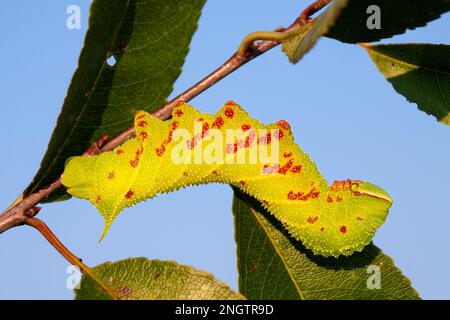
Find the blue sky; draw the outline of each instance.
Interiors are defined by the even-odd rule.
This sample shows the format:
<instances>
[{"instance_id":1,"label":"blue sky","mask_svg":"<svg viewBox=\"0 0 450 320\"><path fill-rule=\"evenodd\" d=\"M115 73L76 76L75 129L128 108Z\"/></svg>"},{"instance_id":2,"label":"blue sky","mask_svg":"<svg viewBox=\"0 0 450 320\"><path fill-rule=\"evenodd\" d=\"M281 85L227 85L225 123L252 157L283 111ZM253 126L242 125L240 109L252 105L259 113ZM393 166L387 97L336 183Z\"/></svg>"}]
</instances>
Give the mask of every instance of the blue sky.
<instances>
[{"instance_id":1,"label":"blue sky","mask_svg":"<svg viewBox=\"0 0 450 320\"><path fill-rule=\"evenodd\" d=\"M388 191L395 201L385 224L373 240L396 264L410 280L424 299L450 299L450 278L448 274L450 235L450 213L448 209L448 194L450 179L450 128L421 112L393 90L360 47L323 38L314 49L298 65L292 66L277 48L245 66L191 102L203 112L214 112L227 100L234 100L245 107L251 115L266 123L284 119L289 120L297 141L317 164L319 169L328 180L355 178L373 182ZM86 29L89 1L16 1L3 1L0 13L0 28L2 36L0 43L1 149L0 167L1 187L0 208L6 208L30 181L39 166L75 68ZM236 252L231 207L232 191L227 185L208 185L186 189L148 201L126 210L114 223L109 234L101 244L97 243L102 229L102 218L87 201L74 199L67 202L45 205L40 215L67 246L89 265L139 256L175 261L209 271L232 287L237 288ZM173 95L178 94L225 61L248 32L290 24L298 12L311 1L301 0L265 0L229 1L209 0L205 7L181 76L176 83ZM0 235L0 299L14 298L65 299L74 297L66 285L68 263L35 231L27 227L19 227ZM428 26L382 42L414 42L449 43L448 27L450 18L448 14ZM80 5L82 15L82 30L66 29L66 8L72 4Z\"/></svg>"}]
</instances>

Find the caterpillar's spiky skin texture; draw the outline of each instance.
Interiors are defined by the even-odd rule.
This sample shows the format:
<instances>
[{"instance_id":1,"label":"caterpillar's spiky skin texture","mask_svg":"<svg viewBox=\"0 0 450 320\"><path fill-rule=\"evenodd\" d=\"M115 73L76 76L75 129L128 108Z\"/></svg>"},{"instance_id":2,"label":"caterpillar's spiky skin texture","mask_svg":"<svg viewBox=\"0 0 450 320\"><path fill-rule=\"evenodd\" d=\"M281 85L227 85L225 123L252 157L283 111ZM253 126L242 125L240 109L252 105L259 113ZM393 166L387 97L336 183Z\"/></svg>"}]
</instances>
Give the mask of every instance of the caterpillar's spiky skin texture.
<instances>
[{"instance_id":1,"label":"caterpillar's spiky skin texture","mask_svg":"<svg viewBox=\"0 0 450 320\"><path fill-rule=\"evenodd\" d=\"M251 118L239 105L229 102L214 115L203 114L186 104L178 105L173 112L173 118L168 121L162 121L142 111L135 114L136 138L130 140L110 152L91 157L74 157L68 161L62 180L69 193L77 197L86 198L97 207L105 221L104 236L112 223L122 209L157 195L191 185L215 182L230 184L258 199L268 211L281 221L293 237L300 240L316 254L327 256L349 255L356 251L361 251L371 240L376 231L384 222L392 202L388 194L378 187L370 183L354 180L336 181L329 187L309 157L295 144L288 122L282 121L266 126ZM231 158L244 152L247 160L251 151L261 143L265 143L270 148L275 138L279 141L279 163L255 164L199 164L194 164L194 151L201 146L205 152L213 137L205 129L205 134L192 142L191 164L176 164L172 161L171 154L178 141L174 141L172 134L174 129L183 128L193 132L195 120L201 120L206 128L216 128L221 130L242 128L241 135L235 140L237 146L223 145L223 154ZM265 140L251 141L253 129L279 129L280 135Z\"/></svg>"}]
</instances>

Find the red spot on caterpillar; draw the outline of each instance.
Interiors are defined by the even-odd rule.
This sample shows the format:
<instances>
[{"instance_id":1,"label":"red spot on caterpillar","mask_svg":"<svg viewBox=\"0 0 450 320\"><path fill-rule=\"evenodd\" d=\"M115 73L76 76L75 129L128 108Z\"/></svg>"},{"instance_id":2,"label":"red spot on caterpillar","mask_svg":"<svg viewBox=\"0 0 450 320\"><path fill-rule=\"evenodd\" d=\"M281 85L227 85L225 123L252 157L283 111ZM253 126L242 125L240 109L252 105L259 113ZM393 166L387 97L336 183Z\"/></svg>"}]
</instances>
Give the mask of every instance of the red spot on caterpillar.
<instances>
[{"instance_id":1,"label":"red spot on caterpillar","mask_svg":"<svg viewBox=\"0 0 450 320\"><path fill-rule=\"evenodd\" d=\"M244 144L245 148L249 148L251 144L250 138L248 135L245 139L245 143Z\"/></svg>"},{"instance_id":2,"label":"red spot on caterpillar","mask_svg":"<svg viewBox=\"0 0 450 320\"><path fill-rule=\"evenodd\" d=\"M335 180L337 181L334 181L330 187L330 190L335 192L339 190L342 186L343 185L343 181Z\"/></svg>"},{"instance_id":3,"label":"red spot on caterpillar","mask_svg":"<svg viewBox=\"0 0 450 320\"><path fill-rule=\"evenodd\" d=\"M162 156L164 154L165 150L165 146L163 145L159 146L161 147L155 149L157 156Z\"/></svg>"},{"instance_id":4,"label":"red spot on caterpillar","mask_svg":"<svg viewBox=\"0 0 450 320\"><path fill-rule=\"evenodd\" d=\"M124 151L123 149L117 149L116 152L116 154L121 155L125 152Z\"/></svg>"},{"instance_id":5,"label":"red spot on caterpillar","mask_svg":"<svg viewBox=\"0 0 450 320\"><path fill-rule=\"evenodd\" d=\"M198 122L202 122L204 119L201 117L197 119Z\"/></svg>"},{"instance_id":6,"label":"red spot on caterpillar","mask_svg":"<svg viewBox=\"0 0 450 320\"><path fill-rule=\"evenodd\" d=\"M225 112L225 116L231 119L232 117L233 119L234 113L233 109L229 108L226 108Z\"/></svg>"},{"instance_id":7,"label":"red spot on caterpillar","mask_svg":"<svg viewBox=\"0 0 450 320\"><path fill-rule=\"evenodd\" d=\"M303 192L294 193L293 191L290 191L287 196L289 200L293 200L306 201L310 199L314 199L318 197L320 193L320 192L313 188L307 193L306 194Z\"/></svg>"},{"instance_id":8,"label":"red spot on caterpillar","mask_svg":"<svg viewBox=\"0 0 450 320\"><path fill-rule=\"evenodd\" d=\"M130 188L129 191L125 194L125 198L128 199L130 199L134 194L134 193Z\"/></svg>"},{"instance_id":9,"label":"red spot on caterpillar","mask_svg":"<svg viewBox=\"0 0 450 320\"><path fill-rule=\"evenodd\" d=\"M308 223L313 224L318 220L318 216L313 216L315 217L310 216L307 220Z\"/></svg>"},{"instance_id":10,"label":"red spot on caterpillar","mask_svg":"<svg viewBox=\"0 0 450 320\"><path fill-rule=\"evenodd\" d=\"M138 124L139 127L143 127L147 125L147 122L145 121L139 121Z\"/></svg>"},{"instance_id":11,"label":"red spot on caterpillar","mask_svg":"<svg viewBox=\"0 0 450 320\"><path fill-rule=\"evenodd\" d=\"M243 124L241 128L244 132L250 129L252 127L248 124Z\"/></svg>"},{"instance_id":12,"label":"red spot on caterpillar","mask_svg":"<svg viewBox=\"0 0 450 320\"><path fill-rule=\"evenodd\" d=\"M217 176L218 175L218 171L214 170L212 171L212 175Z\"/></svg>"},{"instance_id":13,"label":"red spot on caterpillar","mask_svg":"<svg viewBox=\"0 0 450 320\"><path fill-rule=\"evenodd\" d=\"M140 148L136 150L135 155L136 155L136 159L138 159L138 161L143 153L143 147L140 147Z\"/></svg>"},{"instance_id":14,"label":"red spot on caterpillar","mask_svg":"<svg viewBox=\"0 0 450 320\"><path fill-rule=\"evenodd\" d=\"M343 201L342 200L342 196L340 195L339 195L336 197L336 201L339 202Z\"/></svg>"},{"instance_id":15,"label":"red spot on caterpillar","mask_svg":"<svg viewBox=\"0 0 450 320\"><path fill-rule=\"evenodd\" d=\"M172 140L173 136L173 130L170 130L168 134L168 136L164 141L162 145L162 146L165 145L169 144Z\"/></svg>"},{"instance_id":16,"label":"red spot on caterpillar","mask_svg":"<svg viewBox=\"0 0 450 320\"><path fill-rule=\"evenodd\" d=\"M275 134L274 136L279 140L281 140L283 138L284 134L282 130L276 130Z\"/></svg>"},{"instance_id":17,"label":"red spot on caterpillar","mask_svg":"<svg viewBox=\"0 0 450 320\"><path fill-rule=\"evenodd\" d=\"M345 234L347 231L347 227L344 225L340 226L340 229L339 229L341 233Z\"/></svg>"},{"instance_id":18,"label":"red spot on caterpillar","mask_svg":"<svg viewBox=\"0 0 450 320\"><path fill-rule=\"evenodd\" d=\"M141 139L144 140L148 138L148 133L144 131L143 130L140 134Z\"/></svg>"},{"instance_id":19,"label":"red spot on caterpillar","mask_svg":"<svg viewBox=\"0 0 450 320\"><path fill-rule=\"evenodd\" d=\"M292 191L290 191L287 196L288 200L295 200L297 199L297 195Z\"/></svg>"},{"instance_id":20,"label":"red spot on caterpillar","mask_svg":"<svg viewBox=\"0 0 450 320\"><path fill-rule=\"evenodd\" d=\"M97 195L95 202L97 204L98 204L102 201L102 197L99 195Z\"/></svg>"},{"instance_id":21,"label":"red spot on caterpillar","mask_svg":"<svg viewBox=\"0 0 450 320\"><path fill-rule=\"evenodd\" d=\"M238 144L236 143L232 144L227 144L226 151L227 149L227 153L236 153L238 149Z\"/></svg>"},{"instance_id":22,"label":"red spot on caterpillar","mask_svg":"<svg viewBox=\"0 0 450 320\"><path fill-rule=\"evenodd\" d=\"M266 142L267 144L271 143L271 135L269 132L266 136Z\"/></svg>"},{"instance_id":23,"label":"red spot on caterpillar","mask_svg":"<svg viewBox=\"0 0 450 320\"><path fill-rule=\"evenodd\" d=\"M320 192L315 190L315 188L313 188L308 195L310 199L311 198L314 199L318 197L320 193Z\"/></svg>"},{"instance_id":24,"label":"red spot on caterpillar","mask_svg":"<svg viewBox=\"0 0 450 320\"><path fill-rule=\"evenodd\" d=\"M325 227L321 227L320 230L322 233L325 229Z\"/></svg>"},{"instance_id":25,"label":"red spot on caterpillar","mask_svg":"<svg viewBox=\"0 0 450 320\"><path fill-rule=\"evenodd\" d=\"M271 174L277 172L278 172L279 168L279 164L274 164L271 166L267 164L266 163L262 169L262 174Z\"/></svg>"},{"instance_id":26,"label":"red spot on caterpillar","mask_svg":"<svg viewBox=\"0 0 450 320\"><path fill-rule=\"evenodd\" d=\"M278 171L278 173L282 174L286 174L287 171L292 167L294 160L295 159L290 159L284 166L279 168Z\"/></svg>"},{"instance_id":27,"label":"red spot on caterpillar","mask_svg":"<svg viewBox=\"0 0 450 320\"><path fill-rule=\"evenodd\" d=\"M229 100L224 104L229 106L233 106L237 105L234 101L230 100Z\"/></svg>"},{"instance_id":28,"label":"red spot on caterpillar","mask_svg":"<svg viewBox=\"0 0 450 320\"><path fill-rule=\"evenodd\" d=\"M183 115L183 111L179 109L175 111L175 115L179 117L181 117Z\"/></svg>"},{"instance_id":29,"label":"red spot on caterpillar","mask_svg":"<svg viewBox=\"0 0 450 320\"><path fill-rule=\"evenodd\" d=\"M285 130L290 130L290 126L288 122L284 120L281 120L276 123L280 128L281 128Z\"/></svg>"},{"instance_id":30,"label":"red spot on caterpillar","mask_svg":"<svg viewBox=\"0 0 450 320\"><path fill-rule=\"evenodd\" d=\"M284 158L287 158L292 156L292 153L290 152L284 152L283 155Z\"/></svg>"},{"instance_id":31,"label":"red spot on caterpillar","mask_svg":"<svg viewBox=\"0 0 450 320\"><path fill-rule=\"evenodd\" d=\"M178 107L184 104L185 102L182 100L180 100L175 103L175 107Z\"/></svg>"},{"instance_id":32,"label":"red spot on caterpillar","mask_svg":"<svg viewBox=\"0 0 450 320\"><path fill-rule=\"evenodd\" d=\"M179 123L177 121L173 121L171 125L172 130L175 130L178 126Z\"/></svg>"},{"instance_id":33,"label":"red spot on caterpillar","mask_svg":"<svg viewBox=\"0 0 450 320\"><path fill-rule=\"evenodd\" d=\"M328 195L326 200L328 203L332 203L333 201L333 199L331 195Z\"/></svg>"},{"instance_id":34,"label":"red spot on caterpillar","mask_svg":"<svg viewBox=\"0 0 450 320\"><path fill-rule=\"evenodd\" d=\"M139 113L136 117L136 119L141 119L145 117L145 114L143 113Z\"/></svg>"},{"instance_id":35,"label":"red spot on caterpillar","mask_svg":"<svg viewBox=\"0 0 450 320\"><path fill-rule=\"evenodd\" d=\"M245 187L246 185L247 187L247 183L243 180L240 180L239 182L241 186Z\"/></svg>"},{"instance_id":36,"label":"red spot on caterpillar","mask_svg":"<svg viewBox=\"0 0 450 320\"><path fill-rule=\"evenodd\" d=\"M188 172L184 171L183 174L184 177L187 177L188 176Z\"/></svg>"},{"instance_id":37,"label":"red spot on caterpillar","mask_svg":"<svg viewBox=\"0 0 450 320\"><path fill-rule=\"evenodd\" d=\"M212 127L217 127L219 129L223 126L224 122L222 118L220 117L221 116L217 117L214 121L212 125Z\"/></svg>"},{"instance_id":38,"label":"red spot on caterpillar","mask_svg":"<svg viewBox=\"0 0 450 320\"><path fill-rule=\"evenodd\" d=\"M258 144L270 144L271 142L271 135L272 134L268 133L264 136L259 138L258 140Z\"/></svg>"},{"instance_id":39,"label":"red spot on caterpillar","mask_svg":"<svg viewBox=\"0 0 450 320\"><path fill-rule=\"evenodd\" d=\"M130 165L134 168L136 168L138 165L139 160L137 159L132 159L134 160L130 160Z\"/></svg>"},{"instance_id":40,"label":"red spot on caterpillar","mask_svg":"<svg viewBox=\"0 0 450 320\"><path fill-rule=\"evenodd\" d=\"M251 131L250 131L248 136L245 138L245 142L244 145L246 148L250 147L253 143L255 139L256 135L255 131L253 130Z\"/></svg>"},{"instance_id":41,"label":"red spot on caterpillar","mask_svg":"<svg viewBox=\"0 0 450 320\"><path fill-rule=\"evenodd\" d=\"M352 191L356 191L356 188L359 187L360 180L354 180L348 179L346 180L339 181L339 180L334 181L330 188L332 192L333 191L346 191L350 190Z\"/></svg>"},{"instance_id":42,"label":"red spot on caterpillar","mask_svg":"<svg viewBox=\"0 0 450 320\"><path fill-rule=\"evenodd\" d=\"M202 137L205 137L208 133L209 128L209 124L205 122L202 127Z\"/></svg>"},{"instance_id":43,"label":"red spot on caterpillar","mask_svg":"<svg viewBox=\"0 0 450 320\"><path fill-rule=\"evenodd\" d=\"M294 166L291 170L291 172L295 173L299 173L301 171L302 167L301 165L296 165L298 166Z\"/></svg>"},{"instance_id":44,"label":"red spot on caterpillar","mask_svg":"<svg viewBox=\"0 0 450 320\"><path fill-rule=\"evenodd\" d=\"M187 146L189 149L193 149L198 143L198 137L194 137L190 140L187 140L186 142Z\"/></svg>"},{"instance_id":45,"label":"red spot on caterpillar","mask_svg":"<svg viewBox=\"0 0 450 320\"><path fill-rule=\"evenodd\" d=\"M143 153L143 148L141 147L135 151L135 158L132 160L130 160L130 165L134 168L136 168L138 166L141 156Z\"/></svg>"}]
</instances>

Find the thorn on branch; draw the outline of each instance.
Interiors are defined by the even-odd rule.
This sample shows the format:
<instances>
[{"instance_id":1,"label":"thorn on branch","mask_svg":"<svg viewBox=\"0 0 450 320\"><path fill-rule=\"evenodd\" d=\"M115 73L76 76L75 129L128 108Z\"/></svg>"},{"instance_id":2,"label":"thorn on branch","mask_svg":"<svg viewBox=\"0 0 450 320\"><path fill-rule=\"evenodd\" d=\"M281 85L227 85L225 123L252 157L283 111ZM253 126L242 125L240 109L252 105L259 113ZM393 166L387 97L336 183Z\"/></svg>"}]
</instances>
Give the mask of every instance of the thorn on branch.
<instances>
[{"instance_id":1,"label":"thorn on branch","mask_svg":"<svg viewBox=\"0 0 450 320\"><path fill-rule=\"evenodd\" d=\"M41 209L41 207L33 207L29 209L24 212L24 215L28 218L33 218Z\"/></svg>"},{"instance_id":2,"label":"thorn on branch","mask_svg":"<svg viewBox=\"0 0 450 320\"><path fill-rule=\"evenodd\" d=\"M302 25L309 23L312 19L311 16L320 10L325 6L331 2L331 0L318 0L309 6L303 11L299 17L296 22L297 24Z\"/></svg>"},{"instance_id":3,"label":"thorn on branch","mask_svg":"<svg viewBox=\"0 0 450 320\"><path fill-rule=\"evenodd\" d=\"M83 156L88 156L100 153L101 151L100 149L104 146L108 138L107 134L103 136L101 136L97 141L92 143L84 153Z\"/></svg>"}]
</instances>

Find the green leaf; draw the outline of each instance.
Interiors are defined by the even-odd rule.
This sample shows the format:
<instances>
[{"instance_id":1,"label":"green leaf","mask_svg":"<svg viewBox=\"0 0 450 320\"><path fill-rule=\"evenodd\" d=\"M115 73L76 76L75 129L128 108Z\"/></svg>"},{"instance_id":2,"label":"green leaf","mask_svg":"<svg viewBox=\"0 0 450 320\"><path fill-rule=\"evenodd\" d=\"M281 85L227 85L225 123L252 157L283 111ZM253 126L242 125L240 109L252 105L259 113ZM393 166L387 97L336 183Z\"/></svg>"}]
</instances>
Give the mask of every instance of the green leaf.
<instances>
[{"instance_id":1,"label":"green leaf","mask_svg":"<svg viewBox=\"0 0 450 320\"><path fill-rule=\"evenodd\" d=\"M113 136L127 128L132 121L134 112L138 110L154 111L165 102L172 90L173 84L179 75L185 58L188 52L190 40L197 27L197 22L205 0L184 1L180 0L122 0L118 1L96 0L91 5L88 29L84 45L79 58L79 64L71 83L58 120L39 170L31 183L25 191L25 195L35 192L55 179L62 173L65 161L72 156L82 154L92 142L104 135ZM116 62L114 66L109 65L107 59L114 56Z\"/></svg>"},{"instance_id":2,"label":"green leaf","mask_svg":"<svg viewBox=\"0 0 450 320\"><path fill-rule=\"evenodd\" d=\"M96 279L83 275L79 289L75 289L75 300L104 300L109 299L132 300L183 300L187 299L228 300L245 299L242 295L234 292L226 285L215 278L209 273L171 261L149 260L145 258L130 258L113 263L109 262L99 265L93 269ZM109 289L110 293L106 293L98 283Z\"/></svg>"},{"instance_id":3,"label":"green leaf","mask_svg":"<svg viewBox=\"0 0 450 320\"><path fill-rule=\"evenodd\" d=\"M325 258L314 255L299 242L292 238L279 223L253 200L239 193L235 193L233 204L233 210L235 221L235 235L237 246L239 281L239 291L249 299L298 299L305 300L328 299L419 299L417 292L412 288L409 280L394 266L393 261L372 244L368 245L362 252L355 253L349 257L331 258ZM380 289L368 289L367 282L372 286L378 284L373 281L374 271L368 267L380 269Z\"/></svg>"},{"instance_id":4,"label":"green leaf","mask_svg":"<svg viewBox=\"0 0 450 320\"><path fill-rule=\"evenodd\" d=\"M347 43L351 43L372 42L391 37L395 35L404 33L408 29L413 29L424 26L429 22L438 18L444 13L450 10L450 0L444 0L351 0L347 7L343 10L338 19L327 36ZM381 29L371 29L367 28L367 20L372 16L373 12L366 13L370 5L375 5L380 8L381 18Z\"/></svg>"},{"instance_id":5,"label":"green leaf","mask_svg":"<svg viewBox=\"0 0 450 320\"><path fill-rule=\"evenodd\" d=\"M450 125L450 45L418 44L394 44L388 45L364 46L379 70L393 86L397 92L406 97L408 101L416 103L419 109L435 117L440 122L444 124Z\"/></svg>"},{"instance_id":6,"label":"green leaf","mask_svg":"<svg viewBox=\"0 0 450 320\"><path fill-rule=\"evenodd\" d=\"M320 37L326 34L334 24L342 10L350 0L335 0L330 4L329 8L316 19L298 30L293 37L291 37L283 41L282 45L282 49L286 54L291 62L295 64L313 47Z\"/></svg>"}]
</instances>

